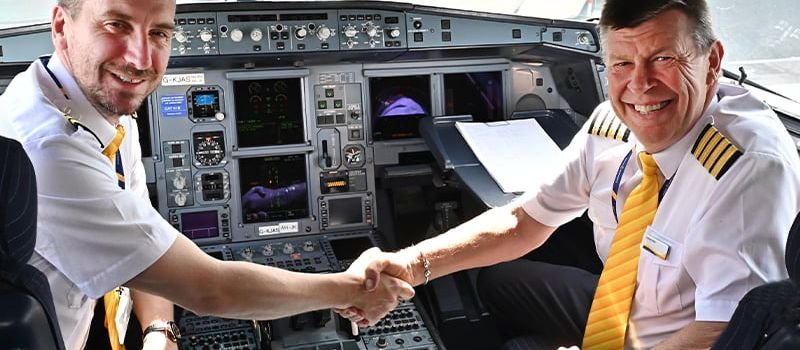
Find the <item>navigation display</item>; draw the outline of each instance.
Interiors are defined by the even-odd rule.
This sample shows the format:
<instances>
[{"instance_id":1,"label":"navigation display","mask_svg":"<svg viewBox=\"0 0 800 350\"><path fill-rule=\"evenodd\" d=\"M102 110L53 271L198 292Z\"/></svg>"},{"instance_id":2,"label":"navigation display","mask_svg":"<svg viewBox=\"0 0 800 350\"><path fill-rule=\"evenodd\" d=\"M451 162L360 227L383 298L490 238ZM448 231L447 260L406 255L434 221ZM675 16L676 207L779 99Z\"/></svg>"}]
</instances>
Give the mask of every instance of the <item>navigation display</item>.
<instances>
[{"instance_id":1,"label":"navigation display","mask_svg":"<svg viewBox=\"0 0 800 350\"><path fill-rule=\"evenodd\" d=\"M269 156L239 159L239 167L241 190L242 219L244 223L255 223L304 218L309 217L309 210L306 165L306 156L301 154L279 156Z\"/></svg>"},{"instance_id":2,"label":"navigation display","mask_svg":"<svg viewBox=\"0 0 800 350\"><path fill-rule=\"evenodd\" d=\"M218 214L216 210L212 210L210 211L190 212L182 213L180 214L181 220L181 232L187 237L192 240L197 239L217 237L219 234L218 220L217 219Z\"/></svg>"},{"instance_id":3,"label":"navigation display","mask_svg":"<svg viewBox=\"0 0 800 350\"><path fill-rule=\"evenodd\" d=\"M285 79L270 79L234 81L234 96L238 144L239 148L269 146L291 144L300 144L304 142L301 84L300 78L289 78Z\"/></svg>"},{"instance_id":4,"label":"navigation display","mask_svg":"<svg viewBox=\"0 0 800 350\"><path fill-rule=\"evenodd\" d=\"M454 73L444 75L445 115L473 115L473 120L483 122L505 120L502 77L501 71L494 72Z\"/></svg>"},{"instance_id":5,"label":"navigation display","mask_svg":"<svg viewBox=\"0 0 800 350\"><path fill-rule=\"evenodd\" d=\"M371 110L372 132L373 140L378 141L419 137L418 122L420 118L430 116L431 109L430 75L418 75L416 76L382 77L370 78L369 83Z\"/></svg>"}]
</instances>

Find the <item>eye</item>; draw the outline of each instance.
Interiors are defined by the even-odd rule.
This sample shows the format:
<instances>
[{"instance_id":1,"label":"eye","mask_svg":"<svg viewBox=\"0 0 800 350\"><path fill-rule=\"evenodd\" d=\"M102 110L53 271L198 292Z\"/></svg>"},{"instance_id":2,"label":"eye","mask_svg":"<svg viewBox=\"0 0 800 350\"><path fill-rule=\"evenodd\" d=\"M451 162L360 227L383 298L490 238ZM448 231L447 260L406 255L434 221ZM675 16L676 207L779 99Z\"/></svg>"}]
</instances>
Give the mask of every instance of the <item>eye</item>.
<instances>
[{"instance_id":1,"label":"eye","mask_svg":"<svg viewBox=\"0 0 800 350\"><path fill-rule=\"evenodd\" d=\"M612 69L616 71L620 71L625 69L630 66L631 62L623 61L619 62L617 62L612 64Z\"/></svg>"},{"instance_id":2,"label":"eye","mask_svg":"<svg viewBox=\"0 0 800 350\"><path fill-rule=\"evenodd\" d=\"M115 30L120 30L124 28L125 26L125 24L121 22L117 21L110 21L105 23L105 26L110 29Z\"/></svg>"},{"instance_id":3,"label":"eye","mask_svg":"<svg viewBox=\"0 0 800 350\"><path fill-rule=\"evenodd\" d=\"M171 39L172 34L165 31L153 31L149 34L156 37L157 37L161 39Z\"/></svg>"},{"instance_id":4,"label":"eye","mask_svg":"<svg viewBox=\"0 0 800 350\"><path fill-rule=\"evenodd\" d=\"M670 56L657 56L655 59L656 62L664 63L668 63L674 61L674 57Z\"/></svg>"}]
</instances>

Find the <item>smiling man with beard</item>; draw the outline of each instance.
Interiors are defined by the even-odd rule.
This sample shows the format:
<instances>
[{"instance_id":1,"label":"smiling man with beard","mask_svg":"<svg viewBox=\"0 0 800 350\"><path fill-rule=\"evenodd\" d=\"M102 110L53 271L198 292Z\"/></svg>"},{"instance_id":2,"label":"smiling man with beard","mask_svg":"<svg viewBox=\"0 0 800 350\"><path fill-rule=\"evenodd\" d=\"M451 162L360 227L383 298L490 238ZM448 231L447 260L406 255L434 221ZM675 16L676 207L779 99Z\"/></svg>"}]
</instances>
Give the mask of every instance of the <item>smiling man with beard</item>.
<instances>
[{"instance_id":1,"label":"smiling man with beard","mask_svg":"<svg viewBox=\"0 0 800 350\"><path fill-rule=\"evenodd\" d=\"M0 134L20 141L31 159L37 176L38 201L37 243L30 263L47 275L67 349L76 350L84 348L96 299L120 285L132 287L133 307L145 332L144 346L148 349L177 348L172 331L172 302L195 312L239 319L273 319L317 309L355 307L373 324L397 305L399 299L413 297L414 291L406 282L387 276L380 279L375 292L362 288L366 280L376 281L377 276L366 276L361 262L356 260L349 271L330 274L303 274L255 264L219 261L209 256L173 228L150 206L136 122L132 115L159 83L165 72L171 49L175 4L174 0L60 0L53 10L51 20L53 41L56 51L51 57L39 59L12 81L0 99Z\"/></svg>"}]
</instances>

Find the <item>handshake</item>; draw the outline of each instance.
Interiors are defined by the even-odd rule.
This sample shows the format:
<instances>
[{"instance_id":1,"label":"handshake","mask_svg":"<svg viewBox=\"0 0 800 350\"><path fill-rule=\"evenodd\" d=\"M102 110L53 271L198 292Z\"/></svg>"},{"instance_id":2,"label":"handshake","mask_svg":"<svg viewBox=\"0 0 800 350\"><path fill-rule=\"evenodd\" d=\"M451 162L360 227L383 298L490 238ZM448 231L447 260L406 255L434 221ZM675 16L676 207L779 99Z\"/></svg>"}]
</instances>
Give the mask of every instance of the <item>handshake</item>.
<instances>
[{"instance_id":1,"label":"handshake","mask_svg":"<svg viewBox=\"0 0 800 350\"><path fill-rule=\"evenodd\" d=\"M425 281L425 276L415 276L413 268L421 256L419 253L415 255L411 253L415 249L407 249L394 253L383 252L377 248L372 248L363 252L350 266L346 272L363 281L363 285L359 293L351 299L350 305L345 308L334 308L335 312L362 327L373 325L396 307L400 301L412 299L415 293L413 287Z\"/></svg>"}]
</instances>

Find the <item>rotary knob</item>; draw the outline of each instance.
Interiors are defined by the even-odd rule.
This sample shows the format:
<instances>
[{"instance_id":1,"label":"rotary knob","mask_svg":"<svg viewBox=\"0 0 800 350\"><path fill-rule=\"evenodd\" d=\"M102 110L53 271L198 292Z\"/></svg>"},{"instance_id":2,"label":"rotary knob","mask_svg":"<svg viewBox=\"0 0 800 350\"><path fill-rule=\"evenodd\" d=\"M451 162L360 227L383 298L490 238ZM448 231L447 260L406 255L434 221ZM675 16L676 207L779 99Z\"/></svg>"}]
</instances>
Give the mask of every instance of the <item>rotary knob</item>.
<instances>
[{"instance_id":1,"label":"rotary knob","mask_svg":"<svg viewBox=\"0 0 800 350\"><path fill-rule=\"evenodd\" d=\"M252 261L253 256L253 252L251 248L248 248L250 247L244 249L240 252L240 256L246 260L247 261Z\"/></svg>"},{"instance_id":2,"label":"rotary knob","mask_svg":"<svg viewBox=\"0 0 800 350\"><path fill-rule=\"evenodd\" d=\"M201 30L199 34L200 39L204 42L208 42L212 40L213 36L212 32L209 30Z\"/></svg>"},{"instance_id":3,"label":"rotary knob","mask_svg":"<svg viewBox=\"0 0 800 350\"><path fill-rule=\"evenodd\" d=\"M185 46L181 44L181 45L178 46L178 50L181 55L186 54L187 50Z\"/></svg>"},{"instance_id":4,"label":"rotary knob","mask_svg":"<svg viewBox=\"0 0 800 350\"><path fill-rule=\"evenodd\" d=\"M322 26L317 31L316 35L320 41L325 41L332 35L332 31L328 27Z\"/></svg>"},{"instance_id":5,"label":"rotary knob","mask_svg":"<svg viewBox=\"0 0 800 350\"><path fill-rule=\"evenodd\" d=\"M374 37L378 36L379 28L370 22L368 22L366 28L365 26L365 31L368 36L370 37Z\"/></svg>"},{"instance_id":6,"label":"rotary knob","mask_svg":"<svg viewBox=\"0 0 800 350\"><path fill-rule=\"evenodd\" d=\"M179 192L175 194L173 198L175 202L178 206L182 206L186 205L188 199L187 195L183 192Z\"/></svg>"},{"instance_id":7,"label":"rotary knob","mask_svg":"<svg viewBox=\"0 0 800 350\"><path fill-rule=\"evenodd\" d=\"M262 250L262 255L267 256L272 256L275 254L271 245L265 245Z\"/></svg>"},{"instance_id":8,"label":"rotary knob","mask_svg":"<svg viewBox=\"0 0 800 350\"><path fill-rule=\"evenodd\" d=\"M184 31L180 30L176 31L174 34L174 39L180 43L185 43L188 39L188 37Z\"/></svg>"},{"instance_id":9,"label":"rotary knob","mask_svg":"<svg viewBox=\"0 0 800 350\"><path fill-rule=\"evenodd\" d=\"M243 33L240 29L236 28L238 29L233 29L230 33L230 38L235 42L240 42L243 38Z\"/></svg>"},{"instance_id":10,"label":"rotary knob","mask_svg":"<svg viewBox=\"0 0 800 350\"><path fill-rule=\"evenodd\" d=\"M251 41L252 39L255 43L256 42L260 41L263 37L263 32L258 28L256 28L251 31L250 35Z\"/></svg>"},{"instance_id":11,"label":"rotary knob","mask_svg":"<svg viewBox=\"0 0 800 350\"><path fill-rule=\"evenodd\" d=\"M344 33L346 37L351 38L356 36L358 32L355 28L355 27L351 25L347 25L344 29Z\"/></svg>"},{"instance_id":12,"label":"rotary knob","mask_svg":"<svg viewBox=\"0 0 800 350\"><path fill-rule=\"evenodd\" d=\"M284 254L290 254L294 253L293 243L286 243L283 248L282 251Z\"/></svg>"},{"instance_id":13,"label":"rotary knob","mask_svg":"<svg viewBox=\"0 0 800 350\"><path fill-rule=\"evenodd\" d=\"M394 39L399 37L400 35L400 30L396 28L388 30L387 29L387 34L390 38Z\"/></svg>"},{"instance_id":14,"label":"rotary knob","mask_svg":"<svg viewBox=\"0 0 800 350\"><path fill-rule=\"evenodd\" d=\"M301 40L305 38L307 36L308 32L306 28L302 27L295 29L295 36L296 38Z\"/></svg>"},{"instance_id":15,"label":"rotary knob","mask_svg":"<svg viewBox=\"0 0 800 350\"><path fill-rule=\"evenodd\" d=\"M180 190L185 188L186 186L186 179L183 175L179 175L174 178L173 179L172 183L174 188Z\"/></svg>"},{"instance_id":16,"label":"rotary knob","mask_svg":"<svg viewBox=\"0 0 800 350\"><path fill-rule=\"evenodd\" d=\"M303 251L308 252L314 251L314 245L312 241L305 241L303 247Z\"/></svg>"}]
</instances>

